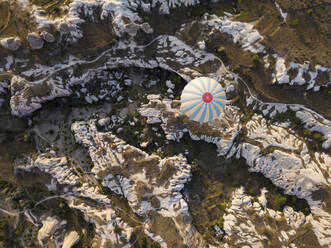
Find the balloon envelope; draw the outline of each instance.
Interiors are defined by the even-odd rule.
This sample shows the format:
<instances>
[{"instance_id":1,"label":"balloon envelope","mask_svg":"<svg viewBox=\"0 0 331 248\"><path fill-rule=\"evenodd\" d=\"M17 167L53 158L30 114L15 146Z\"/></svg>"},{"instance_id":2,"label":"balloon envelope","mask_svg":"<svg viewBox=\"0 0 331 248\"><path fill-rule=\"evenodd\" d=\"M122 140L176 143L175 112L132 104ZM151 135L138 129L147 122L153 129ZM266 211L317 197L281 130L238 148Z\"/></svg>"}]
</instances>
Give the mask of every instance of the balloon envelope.
<instances>
[{"instance_id":1,"label":"balloon envelope","mask_svg":"<svg viewBox=\"0 0 331 248\"><path fill-rule=\"evenodd\" d=\"M191 119L197 121L201 123L210 121L218 117L225 106L226 102L226 98L224 90L220 84L215 80L211 78L203 77L199 77L189 82L185 87L181 95L181 110Z\"/></svg>"}]
</instances>

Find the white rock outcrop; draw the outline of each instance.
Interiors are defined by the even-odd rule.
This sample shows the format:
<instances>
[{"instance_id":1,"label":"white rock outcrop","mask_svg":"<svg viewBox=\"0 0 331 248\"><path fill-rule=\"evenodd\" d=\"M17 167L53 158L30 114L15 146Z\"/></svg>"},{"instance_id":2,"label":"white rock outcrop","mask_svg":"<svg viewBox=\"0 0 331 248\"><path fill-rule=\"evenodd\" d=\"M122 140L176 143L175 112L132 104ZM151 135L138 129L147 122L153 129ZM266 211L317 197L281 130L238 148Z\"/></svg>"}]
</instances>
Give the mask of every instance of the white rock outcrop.
<instances>
[{"instance_id":1,"label":"white rock outcrop","mask_svg":"<svg viewBox=\"0 0 331 248\"><path fill-rule=\"evenodd\" d=\"M178 7L182 7L193 6L201 2L199 1L201 0L152 0L152 7L154 7L158 5L160 5L159 12L162 14L170 14L171 9L177 8Z\"/></svg>"},{"instance_id":2,"label":"white rock outcrop","mask_svg":"<svg viewBox=\"0 0 331 248\"><path fill-rule=\"evenodd\" d=\"M50 174L51 175L53 179L55 179L58 184L70 185L73 186L77 185L79 181L79 177L74 174L73 171L68 165L66 157L58 157L54 156L50 156L50 154L40 154L36 160L31 160L29 164L22 165L17 168L23 169L27 171L32 171L36 169L39 169L39 171Z\"/></svg>"},{"instance_id":3,"label":"white rock outcrop","mask_svg":"<svg viewBox=\"0 0 331 248\"><path fill-rule=\"evenodd\" d=\"M55 38L51 33L44 31L40 34L40 37L45 41L49 43L51 43L55 42Z\"/></svg>"},{"instance_id":4,"label":"white rock outcrop","mask_svg":"<svg viewBox=\"0 0 331 248\"><path fill-rule=\"evenodd\" d=\"M288 247L288 243L296 234L298 229L307 222L306 218L303 213L294 211L291 207L286 206L283 212L270 209L266 207L264 203L254 201L252 197L245 194L243 187L239 188L234 191L231 202L227 208L224 216L223 229L226 234L224 242L225 242L225 247L229 248L234 246L243 247L252 247L261 248L266 247L270 238L270 233L278 237L279 247ZM287 225L275 225L274 222L282 222L285 217ZM259 198L264 198L263 194L267 192L264 188ZM264 224L262 225L256 224L258 218ZM271 216L273 221L269 222L267 216ZM269 236L265 235L269 232Z\"/></svg>"},{"instance_id":5,"label":"white rock outcrop","mask_svg":"<svg viewBox=\"0 0 331 248\"><path fill-rule=\"evenodd\" d=\"M80 238L77 232L75 231L71 231L71 232L65 235L63 243L62 248L70 248L78 242L79 242Z\"/></svg>"},{"instance_id":6,"label":"white rock outcrop","mask_svg":"<svg viewBox=\"0 0 331 248\"><path fill-rule=\"evenodd\" d=\"M21 42L20 38L16 37L10 37L6 38L2 39L1 38L0 43L3 47L12 51L14 51L18 50L21 46Z\"/></svg>"},{"instance_id":7,"label":"white rock outcrop","mask_svg":"<svg viewBox=\"0 0 331 248\"><path fill-rule=\"evenodd\" d=\"M226 33L232 36L233 42L238 44L245 50L249 51L253 53L260 53L264 52L265 48L260 42L263 38L255 28L254 30L254 25L246 23L235 21L228 17L220 17L215 15L211 15L205 14L203 18L202 24L206 25L222 33Z\"/></svg>"},{"instance_id":8,"label":"white rock outcrop","mask_svg":"<svg viewBox=\"0 0 331 248\"><path fill-rule=\"evenodd\" d=\"M55 217L48 216L43 220L42 221L42 227L39 229L37 237L38 241L41 246L43 246L47 245L47 242L50 238L54 240L55 243L59 243L58 238L60 238L56 236L62 236L64 231L63 227L66 223L66 221L61 221L59 220Z\"/></svg>"},{"instance_id":9,"label":"white rock outcrop","mask_svg":"<svg viewBox=\"0 0 331 248\"><path fill-rule=\"evenodd\" d=\"M29 33L27 36L27 40L31 48L35 50L41 49L43 47L44 43L43 39L36 33Z\"/></svg>"},{"instance_id":10,"label":"white rock outcrop","mask_svg":"<svg viewBox=\"0 0 331 248\"><path fill-rule=\"evenodd\" d=\"M309 61L307 61L302 64L291 62L287 67L284 58L278 55L274 55L275 59L276 59L275 70L272 81L273 83L294 85L303 86L307 86L306 90L310 90L319 91L321 86L326 87L331 84L331 68L319 65L311 66ZM326 81L321 84L317 85L316 82L318 75L324 73L325 73L327 78ZM289 72L295 73L292 79L290 79Z\"/></svg>"},{"instance_id":11,"label":"white rock outcrop","mask_svg":"<svg viewBox=\"0 0 331 248\"><path fill-rule=\"evenodd\" d=\"M127 200L132 210L140 216L146 216L149 210L155 212L164 218L170 218L176 223L186 216L190 216L188 209L188 205L181 192L185 184L190 180L191 174L190 166L182 155L175 156L163 159L155 155L149 155L137 148L127 144L110 132L98 132L96 127L95 120L85 121L72 123L72 131L74 132L77 143L81 144L88 148L90 156L94 164L92 171L96 178L102 179L103 185L108 187L116 193L123 194ZM183 238L184 243L194 247L201 242L199 239L200 235L195 229L190 221L171 227L177 229L179 234ZM116 176L110 176L112 171L116 171ZM157 234L162 237L162 232Z\"/></svg>"}]
</instances>

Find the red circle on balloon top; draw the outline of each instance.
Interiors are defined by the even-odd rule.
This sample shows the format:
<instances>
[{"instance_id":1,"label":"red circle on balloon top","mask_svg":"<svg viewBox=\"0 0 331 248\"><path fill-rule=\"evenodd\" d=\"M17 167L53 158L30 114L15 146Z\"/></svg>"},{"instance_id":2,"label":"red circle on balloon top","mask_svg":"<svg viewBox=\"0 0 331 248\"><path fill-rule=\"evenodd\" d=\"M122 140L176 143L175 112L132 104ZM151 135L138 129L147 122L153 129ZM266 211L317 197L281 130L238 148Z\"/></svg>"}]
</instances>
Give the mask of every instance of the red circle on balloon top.
<instances>
[{"instance_id":1,"label":"red circle on balloon top","mask_svg":"<svg viewBox=\"0 0 331 248\"><path fill-rule=\"evenodd\" d=\"M207 92L203 94L202 99L205 103L210 103L213 99L213 97L211 93Z\"/></svg>"}]
</instances>

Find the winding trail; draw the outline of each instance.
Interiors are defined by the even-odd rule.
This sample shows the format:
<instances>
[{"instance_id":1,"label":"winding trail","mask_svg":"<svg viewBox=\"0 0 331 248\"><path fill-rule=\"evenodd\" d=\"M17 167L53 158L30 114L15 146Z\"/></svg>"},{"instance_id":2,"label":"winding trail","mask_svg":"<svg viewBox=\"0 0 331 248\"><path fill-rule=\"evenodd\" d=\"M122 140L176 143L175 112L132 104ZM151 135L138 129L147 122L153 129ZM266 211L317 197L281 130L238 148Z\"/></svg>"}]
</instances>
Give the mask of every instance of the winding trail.
<instances>
[{"instance_id":1,"label":"winding trail","mask_svg":"<svg viewBox=\"0 0 331 248\"><path fill-rule=\"evenodd\" d=\"M211 53L204 53L207 55L221 63L221 66L216 73L217 74L220 70L229 74L232 75L234 79L237 84L243 84L247 91L250 97L259 103L264 105L273 104L271 105L282 104L288 106L298 107L303 109L311 113L317 122L322 123L331 127L331 123L323 123L320 119L324 120L328 120L327 118L307 107L301 104L293 104L277 102L264 102L257 97L257 96L253 94L247 83L238 75L228 70L220 58ZM108 49L104 51L98 56L90 61L82 60L76 60L69 62L69 64L53 71L48 75L41 79L31 82L32 84L36 83L40 83L44 82L53 76L57 73L68 69L73 67L77 65L85 65L92 64L97 62L110 52L114 52L119 49L118 45ZM161 40L166 37L171 37L168 35L161 35L156 37L146 44L144 45L140 45L133 47L126 46L126 48L141 50L145 49L153 44L157 41ZM181 76L178 72L169 68L166 70L170 70ZM158 62L157 60L154 61Z\"/></svg>"},{"instance_id":2,"label":"winding trail","mask_svg":"<svg viewBox=\"0 0 331 248\"><path fill-rule=\"evenodd\" d=\"M322 119L327 120L329 120L320 114L305 106L300 104L285 103L277 102L264 102L256 97L251 91L251 90L246 82L238 75L228 70L225 66L223 62L219 58L215 56L215 57L222 65L222 69L233 76L237 84L240 83L241 83L246 87L248 94L249 92L250 97L256 101L261 104L266 105L270 104L271 105L282 104L288 106L298 107L303 109L311 113L316 121L323 124L331 127L331 123L326 124L319 120Z\"/></svg>"},{"instance_id":3,"label":"winding trail","mask_svg":"<svg viewBox=\"0 0 331 248\"><path fill-rule=\"evenodd\" d=\"M95 63L111 51L113 51L113 52L117 50L117 47L112 47L102 52L100 55L93 59L89 61L83 60L76 60L69 64L53 71L53 72L42 79L32 82L35 83L40 83L44 82L50 78L55 74L59 72L70 68L77 65L86 65ZM149 46L155 42L156 41L162 38L164 36L158 36L151 41L145 45L142 45L134 47L136 49L143 49Z\"/></svg>"},{"instance_id":4,"label":"winding trail","mask_svg":"<svg viewBox=\"0 0 331 248\"><path fill-rule=\"evenodd\" d=\"M1 211L9 215L15 216L14 215L18 216L19 214L23 214L34 209L39 205L44 202L55 198L62 198L69 195L74 195L74 193L66 193L66 194L50 196L43 199L34 204L33 208L23 210L19 211L11 211L0 208L0 212Z\"/></svg>"}]
</instances>

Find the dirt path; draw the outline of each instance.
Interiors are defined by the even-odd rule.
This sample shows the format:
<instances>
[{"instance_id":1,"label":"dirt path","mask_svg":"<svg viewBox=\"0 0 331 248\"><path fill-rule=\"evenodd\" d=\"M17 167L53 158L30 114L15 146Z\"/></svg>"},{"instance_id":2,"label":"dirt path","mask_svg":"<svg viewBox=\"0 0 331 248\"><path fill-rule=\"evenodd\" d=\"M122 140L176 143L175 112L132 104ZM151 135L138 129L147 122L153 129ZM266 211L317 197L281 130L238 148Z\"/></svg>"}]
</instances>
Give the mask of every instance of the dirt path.
<instances>
[{"instance_id":1,"label":"dirt path","mask_svg":"<svg viewBox=\"0 0 331 248\"><path fill-rule=\"evenodd\" d=\"M297 106L302 108L311 113L316 117L324 119L330 118L328 116L325 117L320 114L301 104L294 104L286 102L265 102L260 99L252 93L252 89L249 86L245 81L245 80L238 75L228 70L221 59L213 54L209 53L207 54L222 63L220 70L228 73L232 75L238 84L243 84L250 96L255 100L261 104L285 104L291 106ZM40 83L44 82L53 76L57 73L68 69L73 67L77 65L85 65L92 64L97 62L110 52L116 51L116 48L112 47L113 48L108 49L103 52L98 56L96 58L89 61L81 60L77 60L73 61L67 65L55 70L51 73L42 79L32 82L35 83ZM149 42L145 45L136 46L134 49L140 50L148 47L152 45L157 41L162 39L166 36L160 35L155 38Z\"/></svg>"}]
</instances>

